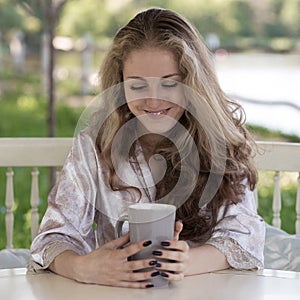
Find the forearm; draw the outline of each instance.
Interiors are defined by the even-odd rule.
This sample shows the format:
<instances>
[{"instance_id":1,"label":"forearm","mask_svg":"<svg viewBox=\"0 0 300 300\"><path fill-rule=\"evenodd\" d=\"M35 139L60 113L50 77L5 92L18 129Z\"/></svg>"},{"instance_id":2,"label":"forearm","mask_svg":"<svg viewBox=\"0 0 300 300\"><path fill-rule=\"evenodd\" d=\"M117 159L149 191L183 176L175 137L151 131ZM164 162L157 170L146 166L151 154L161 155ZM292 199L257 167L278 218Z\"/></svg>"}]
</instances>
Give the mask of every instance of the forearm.
<instances>
[{"instance_id":1,"label":"forearm","mask_svg":"<svg viewBox=\"0 0 300 300\"><path fill-rule=\"evenodd\" d=\"M186 276L191 275L210 272L220 270L226 269L230 267L224 254L216 248L210 245L205 245L189 249L189 256L188 265L185 274Z\"/></svg>"}]
</instances>

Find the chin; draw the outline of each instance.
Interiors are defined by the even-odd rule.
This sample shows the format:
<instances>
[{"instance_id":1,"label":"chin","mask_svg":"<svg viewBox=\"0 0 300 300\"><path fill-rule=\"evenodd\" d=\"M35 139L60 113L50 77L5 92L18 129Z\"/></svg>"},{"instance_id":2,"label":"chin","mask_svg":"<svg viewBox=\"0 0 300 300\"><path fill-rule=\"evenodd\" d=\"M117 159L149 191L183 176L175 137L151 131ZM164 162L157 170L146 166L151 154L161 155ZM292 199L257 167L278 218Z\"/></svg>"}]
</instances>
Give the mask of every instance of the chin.
<instances>
[{"instance_id":1,"label":"chin","mask_svg":"<svg viewBox=\"0 0 300 300\"><path fill-rule=\"evenodd\" d=\"M154 124L149 122L144 122L142 123L143 125L149 133L157 134L161 134L163 135L169 132L174 127L177 122L178 121L173 120L171 123L169 120L166 122L157 122Z\"/></svg>"}]
</instances>

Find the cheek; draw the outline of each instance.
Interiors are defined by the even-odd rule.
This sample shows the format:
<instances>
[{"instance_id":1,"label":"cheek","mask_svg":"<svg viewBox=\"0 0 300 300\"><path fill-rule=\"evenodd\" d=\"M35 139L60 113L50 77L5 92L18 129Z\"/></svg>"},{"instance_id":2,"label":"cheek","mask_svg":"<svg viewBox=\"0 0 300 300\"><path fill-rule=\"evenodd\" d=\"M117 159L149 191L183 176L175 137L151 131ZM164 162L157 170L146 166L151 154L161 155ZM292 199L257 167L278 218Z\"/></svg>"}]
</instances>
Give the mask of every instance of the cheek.
<instances>
[{"instance_id":1,"label":"cheek","mask_svg":"<svg viewBox=\"0 0 300 300\"><path fill-rule=\"evenodd\" d=\"M165 96L164 99L178 105L180 109L185 109L187 103L185 95L180 85L179 87L169 91L169 93L164 95Z\"/></svg>"},{"instance_id":2,"label":"cheek","mask_svg":"<svg viewBox=\"0 0 300 300\"><path fill-rule=\"evenodd\" d=\"M130 111L135 115L137 115L139 112L139 108L141 100L133 100L135 101L130 100L132 101L127 101L127 105Z\"/></svg>"},{"instance_id":3,"label":"cheek","mask_svg":"<svg viewBox=\"0 0 300 300\"><path fill-rule=\"evenodd\" d=\"M179 106L177 108L177 112L175 118L177 120L179 120L183 114L185 110L183 107Z\"/></svg>"},{"instance_id":4,"label":"cheek","mask_svg":"<svg viewBox=\"0 0 300 300\"><path fill-rule=\"evenodd\" d=\"M135 108L133 104L133 102L127 102L127 105L130 111L134 114Z\"/></svg>"}]
</instances>

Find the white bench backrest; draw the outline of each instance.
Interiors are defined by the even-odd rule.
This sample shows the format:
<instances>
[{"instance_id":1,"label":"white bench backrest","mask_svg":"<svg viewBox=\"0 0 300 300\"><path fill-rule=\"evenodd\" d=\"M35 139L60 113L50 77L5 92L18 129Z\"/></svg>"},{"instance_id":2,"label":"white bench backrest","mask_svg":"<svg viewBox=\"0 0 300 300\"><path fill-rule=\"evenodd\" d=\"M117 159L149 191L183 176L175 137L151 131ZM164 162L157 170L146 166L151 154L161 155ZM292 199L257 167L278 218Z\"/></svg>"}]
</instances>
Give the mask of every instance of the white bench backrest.
<instances>
[{"instance_id":1,"label":"white bench backrest","mask_svg":"<svg viewBox=\"0 0 300 300\"><path fill-rule=\"evenodd\" d=\"M13 212L14 200L13 167L32 167L31 193L30 197L31 209L31 234L32 238L36 235L39 227L38 220L39 220L38 207L39 199L38 176L38 167L61 167L63 164L72 144L72 138L0 138L0 167L7 167L6 178L6 194L5 198L6 214L5 218L6 228L6 248L13 248L13 229L14 217ZM281 224L280 217L281 204L280 181L280 172L284 171L300 173L300 144L289 143L257 142L259 154L255 159L256 166L259 170L274 171L273 219L273 225L280 228ZM300 176L298 176L297 185L296 213L297 217L295 225L297 233L300 233Z\"/></svg>"}]
</instances>

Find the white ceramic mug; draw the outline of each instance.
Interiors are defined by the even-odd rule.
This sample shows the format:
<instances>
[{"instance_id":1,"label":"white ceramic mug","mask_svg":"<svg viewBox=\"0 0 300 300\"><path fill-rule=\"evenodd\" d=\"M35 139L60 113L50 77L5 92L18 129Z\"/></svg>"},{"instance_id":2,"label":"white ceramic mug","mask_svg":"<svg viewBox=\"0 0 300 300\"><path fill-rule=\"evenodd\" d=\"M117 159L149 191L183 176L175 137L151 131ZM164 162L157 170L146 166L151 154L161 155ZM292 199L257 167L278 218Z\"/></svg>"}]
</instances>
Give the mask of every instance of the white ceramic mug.
<instances>
[{"instance_id":1,"label":"white ceramic mug","mask_svg":"<svg viewBox=\"0 0 300 300\"><path fill-rule=\"evenodd\" d=\"M152 242L151 246L147 247L130 258L133 260L147 259L153 257L152 251L162 249L161 242L165 240L173 240L174 236L174 232L176 209L174 205L154 203L138 203L128 206L128 214L119 218L116 228L118 238L122 233L122 227L125 221L129 221L130 243L135 243L144 240L151 240ZM169 282L162 276L152 277L151 280L155 287L165 286ZM155 260L159 260L156 256ZM145 269L150 270L151 268Z\"/></svg>"}]
</instances>

